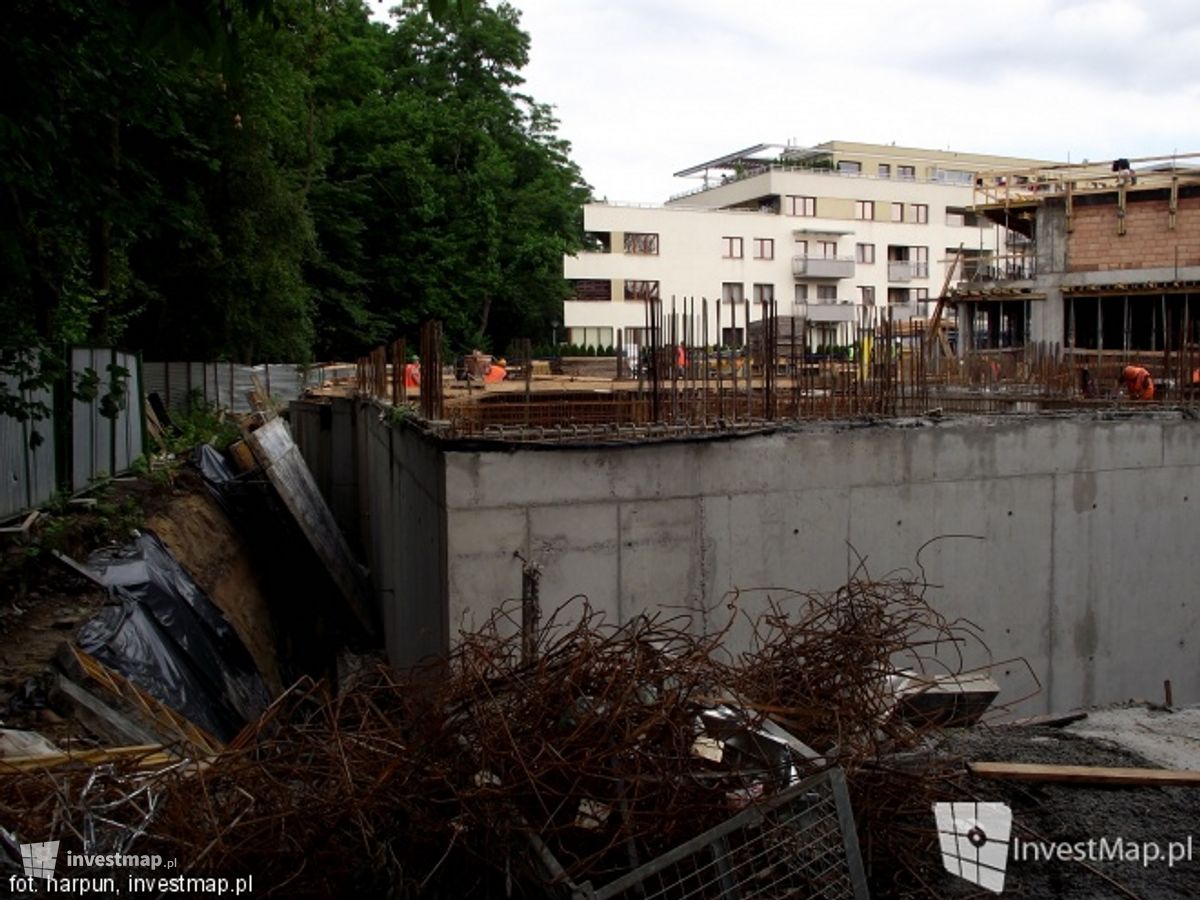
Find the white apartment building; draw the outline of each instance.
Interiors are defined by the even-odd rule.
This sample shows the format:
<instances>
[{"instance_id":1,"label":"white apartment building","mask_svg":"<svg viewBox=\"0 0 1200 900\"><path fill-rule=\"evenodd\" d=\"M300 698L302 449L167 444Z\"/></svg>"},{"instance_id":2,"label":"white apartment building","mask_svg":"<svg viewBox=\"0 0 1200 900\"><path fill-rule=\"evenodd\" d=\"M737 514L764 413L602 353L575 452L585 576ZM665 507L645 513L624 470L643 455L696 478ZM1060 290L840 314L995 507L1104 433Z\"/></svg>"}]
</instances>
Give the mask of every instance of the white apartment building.
<instances>
[{"instance_id":1,"label":"white apartment building","mask_svg":"<svg viewBox=\"0 0 1200 900\"><path fill-rule=\"evenodd\" d=\"M750 321L761 317L761 300L775 300L779 315L805 317L812 346L848 342L852 324L889 306L897 319L928 315L942 289L946 267L962 246L966 278L1006 254L1006 247L1019 236L970 213L978 172L1045 165L1035 160L835 141L812 147L758 145L676 172L676 176L699 178L701 185L658 206L593 203L584 207L584 225L597 249L564 258L564 273L574 290L564 307L564 325L569 343L594 346L644 343L645 299L660 298L669 312L673 298L680 309L685 298L694 298L697 314L707 297L710 342L737 345L744 339L744 300L750 300ZM730 329L730 308L737 305L737 328Z\"/></svg>"}]
</instances>

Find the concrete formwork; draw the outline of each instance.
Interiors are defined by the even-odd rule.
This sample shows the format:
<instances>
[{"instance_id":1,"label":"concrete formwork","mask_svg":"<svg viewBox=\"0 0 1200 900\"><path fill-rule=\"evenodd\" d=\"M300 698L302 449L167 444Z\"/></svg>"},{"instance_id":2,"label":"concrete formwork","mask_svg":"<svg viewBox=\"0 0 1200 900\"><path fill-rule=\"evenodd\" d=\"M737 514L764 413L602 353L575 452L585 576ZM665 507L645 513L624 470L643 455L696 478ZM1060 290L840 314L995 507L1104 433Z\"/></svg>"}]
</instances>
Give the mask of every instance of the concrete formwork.
<instances>
[{"instance_id":1,"label":"concrete formwork","mask_svg":"<svg viewBox=\"0 0 1200 900\"><path fill-rule=\"evenodd\" d=\"M937 537L920 555L935 605L949 617L964 617L979 624L996 658L1027 657L1044 689L1025 710L1053 710L1138 696L1161 697L1163 679L1172 679L1177 702L1200 701L1200 669L1193 644L1199 617L1194 600L1200 561L1192 546L1200 520L1200 425L1169 413L1127 417L1049 416L881 426L807 426L733 439L598 447L526 447L498 450L438 444L414 428L389 426L375 413L354 416L368 448L359 483L366 549L385 614L389 653L399 666L446 647L458 629L478 626L498 604L520 595L521 567L514 553L541 564L544 616L578 593L616 619L667 606L713 609L729 591L774 587L823 590L838 587L863 560L872 577L913 566L918 547ZM1029 685L1028 676L1018 666L1002 666L994 673L1011 698ZM743 596L752 610L766 601L764 592ZM734 631L735 642L748 638L744 624Z\"/></svg>"}]
</instances>

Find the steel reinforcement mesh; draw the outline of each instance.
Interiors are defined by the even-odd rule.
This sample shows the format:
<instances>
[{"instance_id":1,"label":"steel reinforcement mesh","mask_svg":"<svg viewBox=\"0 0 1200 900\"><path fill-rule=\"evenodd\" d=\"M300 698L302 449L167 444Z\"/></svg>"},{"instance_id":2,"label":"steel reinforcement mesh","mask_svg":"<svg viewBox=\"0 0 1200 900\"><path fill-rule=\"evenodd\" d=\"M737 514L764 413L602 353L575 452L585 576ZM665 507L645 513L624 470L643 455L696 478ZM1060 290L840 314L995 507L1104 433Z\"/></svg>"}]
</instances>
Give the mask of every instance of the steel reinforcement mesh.
<instances>
[{"instance_id":1,"label":"steel reinforcement mesh","mask_svg":"<svg viewBox=\"0 0 1200 900\"><path fill-rule=\"evenodd\" d=\"M638 898L642 900L740 900L794 897L857 900L866 900L868 894L844 780L841 770L830 770L792 787L771 799L746 809L724 823L595 891L589 886L576 890L575 896L604 900L611 898Z\"/></svg>"}]
</instances>

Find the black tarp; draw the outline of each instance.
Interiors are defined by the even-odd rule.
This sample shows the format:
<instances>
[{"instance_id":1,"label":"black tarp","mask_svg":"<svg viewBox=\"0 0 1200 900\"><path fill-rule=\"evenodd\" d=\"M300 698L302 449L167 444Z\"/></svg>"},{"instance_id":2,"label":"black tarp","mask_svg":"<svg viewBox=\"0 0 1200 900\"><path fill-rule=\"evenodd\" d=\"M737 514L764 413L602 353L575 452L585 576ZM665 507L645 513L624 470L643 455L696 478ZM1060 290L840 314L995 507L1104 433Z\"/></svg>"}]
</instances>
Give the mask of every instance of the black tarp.
<instances>
[{"instance_id":1,"label":"black tarp","mask_svg":"<svg viewBox=\"0 0 1200 900\"><path fill-rule=\"evenodd\" d=\"M147 531L122 548L99 550L87 562L109 588L117 603L107 607L82 627L77 638L80 648L216 737L227 742L247 722L256 718L271 699L250 655L225 617L182 567L156 535Z\"/></svg>"}]
</instances>

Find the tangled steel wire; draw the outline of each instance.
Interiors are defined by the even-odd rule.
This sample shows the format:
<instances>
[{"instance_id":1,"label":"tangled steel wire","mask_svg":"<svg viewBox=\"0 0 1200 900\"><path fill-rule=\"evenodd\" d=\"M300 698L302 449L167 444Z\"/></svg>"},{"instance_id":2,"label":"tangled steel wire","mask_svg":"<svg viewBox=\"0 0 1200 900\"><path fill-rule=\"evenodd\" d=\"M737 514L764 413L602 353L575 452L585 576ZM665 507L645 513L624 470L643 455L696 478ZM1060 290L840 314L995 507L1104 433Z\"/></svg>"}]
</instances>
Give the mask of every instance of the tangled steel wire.
<instances>
[{"instance_id":1,"label":"tangled steel wire","mask_svg":"<svg viewBox=\"0 0 1200 900\"><path fill-rule=\"evenodd\" d=\"M398 676L385 667L374 669L336 695L308 680L294 685L218 757L149 774L114 768L98 780L94 769L0 777L0 799L20 835L92 835L92 847L163 853L185 872L254 873L256 886L281 896L522 894L543 895L545 877L602 883L724 820L748 802L787 783L779 763L728 737L773 720L814 751L787 759L794 773L836 763L848 770L860 824L885 829L897 806L895 792L919 803L920 777L890 778L878 763L884 756L917 747L931 724L914 724L895 716L894 678L907 670L960 671L964 643L982 644L968 623L944 621L925 601L923 581L905 576L872 582L864 576L829 594L765 591L765 613L747 617L748 594L731 597L726 627L700 633L693 616L641 616L622 625L607 623L581 599L567 604L529 639L503 609L481 630L467 634L440 667ZM905 848L885 839L870 841L872 879L895 880L890 867L907 865ZM752 625L752 645L741 654L729 651L730 628L739 617ZM531 834L536 834L558 867L549 873L528 864ZM119 802L136 793L145 801L135 808Z\"/></svg>"}]
</instances>

